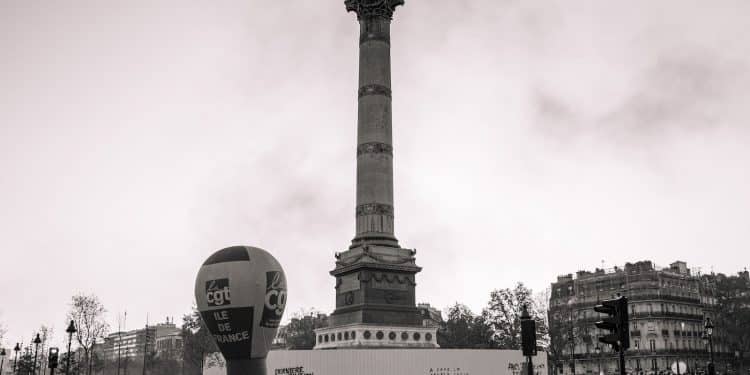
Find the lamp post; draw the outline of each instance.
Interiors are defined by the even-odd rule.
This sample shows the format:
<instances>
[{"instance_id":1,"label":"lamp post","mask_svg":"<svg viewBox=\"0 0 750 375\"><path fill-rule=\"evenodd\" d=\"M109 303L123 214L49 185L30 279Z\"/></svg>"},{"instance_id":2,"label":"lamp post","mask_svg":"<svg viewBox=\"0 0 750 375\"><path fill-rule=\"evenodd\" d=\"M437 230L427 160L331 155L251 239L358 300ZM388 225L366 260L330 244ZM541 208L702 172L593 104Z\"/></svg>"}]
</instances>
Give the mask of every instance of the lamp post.
<instances>
[{"instance_id":1,"label":"lamp post","mask_svg":"<svg viewBox=\"0 0 750 375\"><path fill-rule=\"evenodd\" d=\"M705 332L704 332L707 337L709 345L710 357L710 362L708 366L708 375L715 375L715 370L713 350L712 339L713 329L714 327L710 319L711 318L706 318L704 328Z\"/></svg>"},{"instance_id":2,"label":"lamp post","mask_svg":"<svg viewBox=\"0 0 750 375\"><path fill-rule=\"evenodd\" d=\"M18 358L18 354L20 351L21 350L20 345L19 343L16 343L16 345L13 350L14 350L15 354L15 358L13 368L13 373L14 375L16 374L16 370Z\"/></svg>"},{"instance_id":3,"label":"lamp post","mask_svg":"<svg viewBox=\"0 0 750 375\"><path fill-rule=\"evenodd\" d=\"M573 309L576 299L574 295L572 298L568 300L567 304L569 309L569 319L570 325L569 336L569 340L571 345L570 362L570 366L571 374L575 375L575 337L573 315L574 310Z\"/></svg>"},{"instance_id":4,"label":"lamp post","mask_svg":"<svg viewBox=\"0 0 750 375\"><path fill-rule=\"evenodd\" d=\"M740 374L742 372L738 371L740 370L740 360L739 362L740 357L740 353L739 351L735 351L734 353L735 357L735 362L734 369L736 373Z\"/></svg>"},{"instance_id":5,"label":"lamp post","mask_svg":"<svg viewBox=\"0 0 750 375\"><path fill-rule=\"evenodd\" d=\"M676 366L677 368L677 375L680 375L680 362L679 349L678 347L677 354ZM683 335L684 334L685 324L686 323L682 322L680 323L681 327L681 331ZM677 343L678 343L679 346L679 340ZM684 350L684 346L683 344L683 348Z\"/></svg>"},{"instance_id":6,"label":"lamp post","mask_svg":"<svg viewBox=\"0 0 750 375\"><path fill-rule=\"evenodd\" d=\"M600 357L601 352L601 348L598 346L595 347L595 352L597 356L598 366L598 374L601 375L602 375L601 364L601 355Z\"/></svg>"},{"instance_id":7,"label":"lamp post","mask_svg":"<svg viewBox=\"0 0 750 375\"><path fill-rule=\"evenodd\" d=\"M33 342L35 345L34 360L32 368L32 375L36 375L36 369L38 352L38 348L40 343L42 342L38 332Z\"/></svg>"},{"instance_id":8,"label":"lamp post","mask_svg":"<svg viewBox=\"0 0 750 375\"><path fill-rule=\"evenodd\" d=\"M75 324L73 320L71 320L68 327L67 326L66 332L69 336L68 348L67 352L66 365L66 370L64 374L69 375L70 367L71 347L72 339L72 335L77 331L75 327Z\"/></svg>"}]
</instances>

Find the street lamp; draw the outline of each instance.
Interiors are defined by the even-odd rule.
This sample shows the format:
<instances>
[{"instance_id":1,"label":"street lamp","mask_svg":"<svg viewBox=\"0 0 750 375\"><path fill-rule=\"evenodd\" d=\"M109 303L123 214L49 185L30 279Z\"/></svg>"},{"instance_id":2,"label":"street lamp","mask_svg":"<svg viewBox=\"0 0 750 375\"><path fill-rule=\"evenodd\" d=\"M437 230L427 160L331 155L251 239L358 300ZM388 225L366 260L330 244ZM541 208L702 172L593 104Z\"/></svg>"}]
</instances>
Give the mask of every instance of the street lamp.
<instances>
[{"instance_id":1,"label":"street lamp","mask_svg":"<svg viewBox=\"0 0 750 375\"><path fill-rule=\"evenodd\" d=\"M15 358L13 368L13 374L15 375L16 373L16 368L18 360L18 353L19 353L21 349L19 343L16 343L16 345L13 350L15 351Z\"/></svg>"},{"instance_id":2,"label":"street lamp","mask_svg":"<svg viewBox=\"0 0 750 375\"><path fill-rule=\"evenodd\" d=\"M569 334L569 340L571 345L570 362L570 366L571 374L575 375L575 336L573 319L574 305L576 301L576 297L574 296L569 299L567 303L569 311L569 321L570 325Z\"/></svg>"},{"instance_id":3,"label":"street lamp","mask_svg":"<svg viewBox=\"0 0 750 375\"><path fill-rule=\"evenodd\" d=\"M677 370L677 375L680 375L680 362L679 349L678 347L676 364ZM680 323L681 327L681 331L684 336L685 325L684 321ZM679 345L679 341L677 341L678 346ZM685 349L684 346L683 344L683 349Z\"/></svg>"},{"instance_id":4,"label":"street lamp","mask_svg":"<svg viewBox=\"0 0 750 375\"><path fill-rule=\"evenodd\" d=\"M708 375L715 375L715 369L713 352L712 337L714 327L710 319L711 318L706 318L705 325L704 324L705 335L707 338L709 344L710 356L710 362L708 366Z\"/></svg>"},{"instance_id":5,"label":"street lamp","mask_svg":"<svg viewBox=\"0 0 750 375\"><path fill-rule=\"evenodd\" d=\"M598 345L597 347L596 345L595 350L597 356L598 364L598 371L599 375L602 375L601 364L601 359L600 352L601 354L601 349Z\"/></svg>"},{"instance_id":6,"label":"street lamp","mask_svg":"<svg viewBox=\"0 0 750 375\"><path fill-rule=\"evenodd\" d=\"M73 320L71 320L69 325L66 330L66 334L67 332L69 334L69 338L67 354L66 363L66 368L65 375L69 375L70 367L71 348L72 336L77 331L75 327L75 324Z\"/></svg>"},{"instance_id":7,"label":"street lamp","mask_svg":"<svg viewBox=\"0 0 750 375\"><path fill-rule=\"evenodd\" d=\"M6 351L3 347L3 349L0 349L0 374L2 374L2 371L4 363L4 359L6 355Z\"/></svg>"},{"instance_id":8,"label":"street lamp","mask_svg":"<svg viewBox=\"0 0 750 375\"><path fill-rule=\"evenodd\" d=\"M33 342L35 344L35 348L34 361L32 368L32 374L36 374L37 357L39 344L42 342L38 332Z\"/></svg>"}]
</instances>

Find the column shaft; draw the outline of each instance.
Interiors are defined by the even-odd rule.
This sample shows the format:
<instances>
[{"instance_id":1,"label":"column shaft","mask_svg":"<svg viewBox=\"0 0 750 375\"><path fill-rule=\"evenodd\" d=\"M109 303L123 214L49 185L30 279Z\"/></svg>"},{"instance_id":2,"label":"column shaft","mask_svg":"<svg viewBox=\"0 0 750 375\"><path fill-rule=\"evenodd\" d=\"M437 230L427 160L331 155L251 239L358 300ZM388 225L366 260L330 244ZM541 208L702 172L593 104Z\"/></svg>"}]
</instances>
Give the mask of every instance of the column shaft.
<instances>
[{"instance_id":1,"label":"column shaft","mask_svg":"<svg viewBox=\"0 0 750 375\"><path fill-rule=\"evenodd\" d=\"M360 36L358 122L356 236L353 242L354 247L363 241L372 242L379 242L386 245L398 246L394 234L393 175L392 119L390 43L390 20L383 17L361 17L360 22Z\"/></svg>"}]
</instances>

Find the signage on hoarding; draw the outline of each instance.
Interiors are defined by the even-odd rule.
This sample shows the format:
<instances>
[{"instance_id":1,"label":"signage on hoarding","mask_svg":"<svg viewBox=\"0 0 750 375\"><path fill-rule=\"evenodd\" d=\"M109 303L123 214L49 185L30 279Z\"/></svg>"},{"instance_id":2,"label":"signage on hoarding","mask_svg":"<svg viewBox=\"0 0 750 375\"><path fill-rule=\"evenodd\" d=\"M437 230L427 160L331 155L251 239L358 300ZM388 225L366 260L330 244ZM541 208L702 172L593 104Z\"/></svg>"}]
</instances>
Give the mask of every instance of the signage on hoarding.
<instances>
[{"instance_id":1,"label":"signage on hoarding","mask_svg":"<svg viewBox=\"0 0 750 375\"><path fill-rule=\"evenodd\" d=\"M276 350L269 353L267 361L269 375L393 375L519 375L526 365L521 350L461 349L357 349L353 350ZM535 375L546 375L546 353L539 351L534 368ZM221 367L206 367L203 375L224 375L226 370Z\"/></svg>"}]
</instances>

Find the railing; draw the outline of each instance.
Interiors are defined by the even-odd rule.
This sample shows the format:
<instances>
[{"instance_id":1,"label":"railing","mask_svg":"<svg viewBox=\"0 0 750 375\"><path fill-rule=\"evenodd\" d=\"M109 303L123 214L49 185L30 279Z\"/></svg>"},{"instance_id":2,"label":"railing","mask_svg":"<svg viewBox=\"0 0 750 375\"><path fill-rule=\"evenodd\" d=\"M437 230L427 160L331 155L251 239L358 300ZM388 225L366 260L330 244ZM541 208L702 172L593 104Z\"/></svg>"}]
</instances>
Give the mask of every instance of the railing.
<instances>
[{"instance_id":1,"label":"railing","mask_svg":"<svg viewBox=\"0 0 750 375\"><path fill-rule=\"evenodd\" d=\"M655 311L653 312L640 312L630 313L628 317L635 318L680 318L685 319L703 321L703 315L697 314L681 313L671 312Z\"/></svg>"},{"instance_id":2,"label":"railing","mask_svg":"<svg viewBox=\"0 0 750 375\"><path fill-rule=\"evenodd\" d=\"M666 300L684 302L688 302L700 304L701 303L700 298L688 297L671 295L667 294L647 294L641 295L635 294L628 297L630 301L656 300Z\"/></svg>"},{"instance_id":3,"label":"railing","mask_svg":"<svg viewBox=\"0 0 750 375\"><path fill-rule=\"evenodd\" d=\"M632 294L624 293L630 302L655 301L666 301L687 302L702 306L704 305L698 297L690 297L678 296L667 294ZM589 300L591 301L586 301L569 304L565 303L557 304L553 304L550 306L550 310L561 309L567 309L572 308L577 309L589 307L593 308L597 301ZM587 295L587 297L592 297L591 295ZM562 297L556 298L561 299Z\"/></svg>"},{"instance_id":4,"label":"railing","mask_svg":"<svg viewBox=\"0 0 750 375\"><path fill-rule=\"evenodd\" d=\"M625 354L626 356L657 356L674 355L684 357L696 358L708 357L709 355L708 351L699 349L660 349L656 350L640 349L628 349ZM618 354L615 352L602 352L601 354L591 353L578 353L573 356L574 359L583 360L594 360L599 358L603 359L612 358L616 358ZM560 356L561 358L570 359L570 354ZM714 356L718 356L716 352Z\"/></svg>"}]
</instances>

